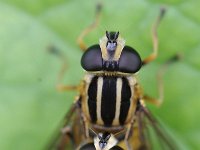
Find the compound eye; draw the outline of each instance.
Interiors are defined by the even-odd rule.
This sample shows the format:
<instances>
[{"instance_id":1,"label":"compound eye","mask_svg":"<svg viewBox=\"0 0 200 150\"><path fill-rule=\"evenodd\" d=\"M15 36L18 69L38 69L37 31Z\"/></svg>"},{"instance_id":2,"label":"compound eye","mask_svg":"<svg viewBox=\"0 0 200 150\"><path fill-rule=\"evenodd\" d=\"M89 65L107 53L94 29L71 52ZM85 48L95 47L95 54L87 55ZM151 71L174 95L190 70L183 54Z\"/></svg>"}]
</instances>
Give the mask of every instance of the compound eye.
<instances>
[{"instance_id":1,"label":"compound eye","mask_svg":"<svg viewBox=\"0 0 200 150\"><path fill-rule=\"evenodd\" d=\"M137 51L132 48L128 46L125 46L121 54L119 61L119 70L120 72L129 73L135 73L140 70L140 69L142 65L142 61L139 54L138 55Z\"/></svg>"},{"instance_id":2,"label":"compound eye","mask_svg":"<svg viewBox=\"0 0 200 150\"><path fill-rule=\"evenodd\" d=\"M95 145L94 147L94 143L88 143L86 144L81 146L78 150L96 150Z\"/></svg>"},{"instance_id":3,"label":"compound eye","mask_svg":"<svg viewBox=\"0 0 200 150\"><path fill-rule=\"evenodd\" d=\"M94 45L90 47L89 47L85 53L83 55L81 59L81 65L83 68L84 69L87 71L98 71L102 70L102 64L103 60L102 59L101 50L99 45Z\"/></svg>"},{"instance_id":4,"label":"compound eye","mask_svg":"<svg viewBox=\"0 0 200 150\"><path fill-rule=\"evenodd\" d=\"M110 149L111 150L125 150L121 147L119 146L115 146Z\"/></svg>"}]
</instances>

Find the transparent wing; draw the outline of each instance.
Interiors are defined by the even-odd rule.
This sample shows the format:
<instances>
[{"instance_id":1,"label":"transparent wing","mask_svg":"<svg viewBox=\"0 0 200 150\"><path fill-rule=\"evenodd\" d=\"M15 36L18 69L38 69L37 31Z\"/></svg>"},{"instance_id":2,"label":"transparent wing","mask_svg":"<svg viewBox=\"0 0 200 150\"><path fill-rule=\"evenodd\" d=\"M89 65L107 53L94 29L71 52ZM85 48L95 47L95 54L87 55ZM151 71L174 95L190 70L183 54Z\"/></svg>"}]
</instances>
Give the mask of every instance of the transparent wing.
<instances>
[{"instance_id":1,"label":"transparent wing","mask_svg":"<svg viewBox=\"0 0 200 150\"><path fill-rule=\"evenodd\" d=\"M136 115L136 120L137 126L133 131L134 133L132 134L136 133L137 137L140 140L137 142L137 148L135 149L142 150L150 150L154 149L171 150L176 150L180 149L178 147L171 136L167 133L161 125L150 112L146 107L140 104L140 105L137 110Z\"/></svg>"},{"instance_id":2,"label":"transparent wing","mask_svg":"<svg viewBox=\"0 0 200 150\"><path fill-rule=\"evenodd\" d=\"M49 142L46 146L45 149L50 150L56 149L60 150L64 150L67 145L67 143L73 143L74 141L74 137L72 133L71 132L71 122L74 122L71 120L74 120L78 113L77 111L79 107L79 101L77 101L71 106L69 111L67 113L63 119L59 124L59 125L55 131L53 135L53 139L52 137Z\"/></svg>"}]
</instances>

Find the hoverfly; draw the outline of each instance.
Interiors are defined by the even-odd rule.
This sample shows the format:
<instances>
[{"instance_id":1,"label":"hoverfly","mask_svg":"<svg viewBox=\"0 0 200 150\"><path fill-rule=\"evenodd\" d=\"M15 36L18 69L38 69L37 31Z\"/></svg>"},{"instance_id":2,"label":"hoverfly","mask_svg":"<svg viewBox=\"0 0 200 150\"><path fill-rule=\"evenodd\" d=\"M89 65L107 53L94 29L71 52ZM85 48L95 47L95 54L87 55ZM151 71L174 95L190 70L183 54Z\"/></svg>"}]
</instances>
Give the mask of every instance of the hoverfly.
<instances>
[{"instance_id":1,"label":"hoverfly","mask_svg":"<svg viewBox=\"0 0 200 150\"><path fill-rule=\"evenodd\" d=\"M84 30L80 35L78 39L78 43L80 47L84 52L81 61L81 66L86 72L85 76L79 86L70 86L60 85L57 87L61 90L78 90L79 94L67 115L63 130L63 134L59 142L58 149L64 149L65 145L71 140L75 147L80 150L87 149L95 149L99 150L116 149L139 150L141 149L146 150L151 149L150 143L147 139L146 130L146 124L151 124L164 143L170 149L175 149L172 143L161 130L159 126L146 107L144 102L148 101L159 106L162 102L163 96L163 90L161 85L159 89L159 96L158 100L143 94L141 88L136 79L136 73L144 66L154 60L157 56L158 47L157 30L159 24L165 12L165 8L162 8L158 17L152 29L153 47L153 53L143 60L141 58L138 52L132 47L125 45L125 40L121 37L119 32L110 32L106 31L106 33L100 40L98 44L88 47L84 44L83 39L89 32L98 25L101 8L99 4L97 8L96 18L93 24ZM73 121L72 122L70 131L68 127L70 125L69 120ZM98 134L91 136L91 130ZM168 62L165 65L177 59L173 58ZM158 76L161 77L163 71L162 69ZM116 136L120 133L120 137Z\"/></svg>"}]
</instances>

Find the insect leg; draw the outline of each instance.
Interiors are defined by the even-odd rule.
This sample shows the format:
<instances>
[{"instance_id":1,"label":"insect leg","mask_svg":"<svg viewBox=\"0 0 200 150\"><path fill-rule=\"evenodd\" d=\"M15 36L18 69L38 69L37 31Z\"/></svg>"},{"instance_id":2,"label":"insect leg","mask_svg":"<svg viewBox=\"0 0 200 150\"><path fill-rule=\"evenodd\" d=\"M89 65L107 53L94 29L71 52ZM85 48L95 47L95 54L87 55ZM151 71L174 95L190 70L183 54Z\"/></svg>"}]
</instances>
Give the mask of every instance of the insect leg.
<instances>
[{"instance_id":1,"label":"insect leg","mask_svg":"<svg viewBox=\"0 0 200 150\"><path fill-rule=\"evenodd\" d=\"M101 3L98 3L96 7L96 12L95 19L88 27L83 30L77 39L77 42L81 50L84 51L88 48L87 47L83 40L85 36L98 26L100 18L100 14L101 14L102 7Z\"/></svg>"},{"instance_id":2,"label":"insect leg","mask_svg":"<svg viewBox=\"0 0 200 150\"><path fill-rule=\"evenodd\" d=\"M56 88L58 91L62 91L77 90L78 88L78 86L68 85L63 85L61 82L64 77L64 75L67 69L67 58L65 56L57 47L53 46L49 46L48 49L48 51L56 56L61 60L62 64L62 65L57 78Z\"/></svg>"},{"instance_id":3,"label":"insect leg","mask_svg":"<svg viewBox=\"0 0 200 150\"><path fill-rule=\"evenodd\" d=\"M66 141L69 141L71 139L73 141L72 133L71 132L71 128L67 126L64 128L63 128L61 132L62 132L62 136L60 140L59 141L59 142L57 146L57 150L64 150L66 146L66 145L68 142Z\"/></svg>"},{"instance_id":4,"label":"insect leg","mask_svg":"<svg viewBox=\"0 0 200 150\"><path fill-rule=\"evenodd\" d=\"M164 95L163 77L164 74L169 65L170 65L174 62L178 61L181 57L181 55L179 54L177 54L175 55L168 60L162 65L161 66L157 73L157 77L158 91L158 96L159 94L158 98L153 98L147 95L144 95L143 99L146 101L150 102L158 106L159 106L163 103Z\"/></svg>"},{"instance_id":5,"label":"insect leg","mask_svg":"<svg viewBox=\"0 0 200 150\"><path fill-rule=\"evenodd\" d=\"M135 123L135 116L133 116L131 121L128 125L125 136L124 141L127 148L127 150L132 150L133 148L132 146L131 148L131 144L130 146L128 139L129 141L130 133L132 132L134 121ZM132 134L134 134L133 132Z\"/></svg>"},{"instance_id":6,"label":"insect leg","mask_svg":"<svg viewBox=\"0 0 200 150\"><path fill-rule=\"evenodd\" d=\"M88 122L86 118L82 112L82 121L84 129L84 134L87 140L89 137L89 127Z\"/></svg>"},{"instance_id":7,"label":"insect leg","mask_svg":"<svg viewBox=\"0 0 200 150\"><path fill-rule=\"evenodd\" d=\"M167 10L163 7L161 7L159 16L157 18L155 23L152 28L152 33L153 47L153 51L148 57L143 60L142 64L145 65L154 60L155 59L156 59L158 51L158 40L157 31L160 23L162 19L163 18L166 11Z\"/></svg>"}]
</instances>

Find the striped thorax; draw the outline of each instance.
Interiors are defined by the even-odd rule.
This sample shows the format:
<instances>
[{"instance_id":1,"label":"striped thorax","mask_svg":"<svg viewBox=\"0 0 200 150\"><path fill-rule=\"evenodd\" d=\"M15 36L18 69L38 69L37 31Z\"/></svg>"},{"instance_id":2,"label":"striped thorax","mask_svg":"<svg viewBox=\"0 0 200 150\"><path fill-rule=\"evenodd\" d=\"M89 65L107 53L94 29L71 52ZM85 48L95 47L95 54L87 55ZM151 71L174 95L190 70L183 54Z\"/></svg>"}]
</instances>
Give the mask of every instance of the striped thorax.
<instances>
[{"instance_id":1,"label":"striped thorax","mask_svg":"<svg viewBox=\"0 0 200 150\"><path fill-rule=\"evenodd\" d=\"M82 111L86 112L86 114L87 118L94 124L95 124L108 127L115 126L123 125L130 121L132 114L134 111L136 104L135 104L137 97L135 97L134 92L136 81L135 77L131 75L129 76L120 76L116 74L115 76L101 75L100 76L95 74L89 73L88 72L85 76L86 89L85 90L85 95L87 96L83 97L83 101L82 105L85 110Z\"/></svg>"}]
</instances>

